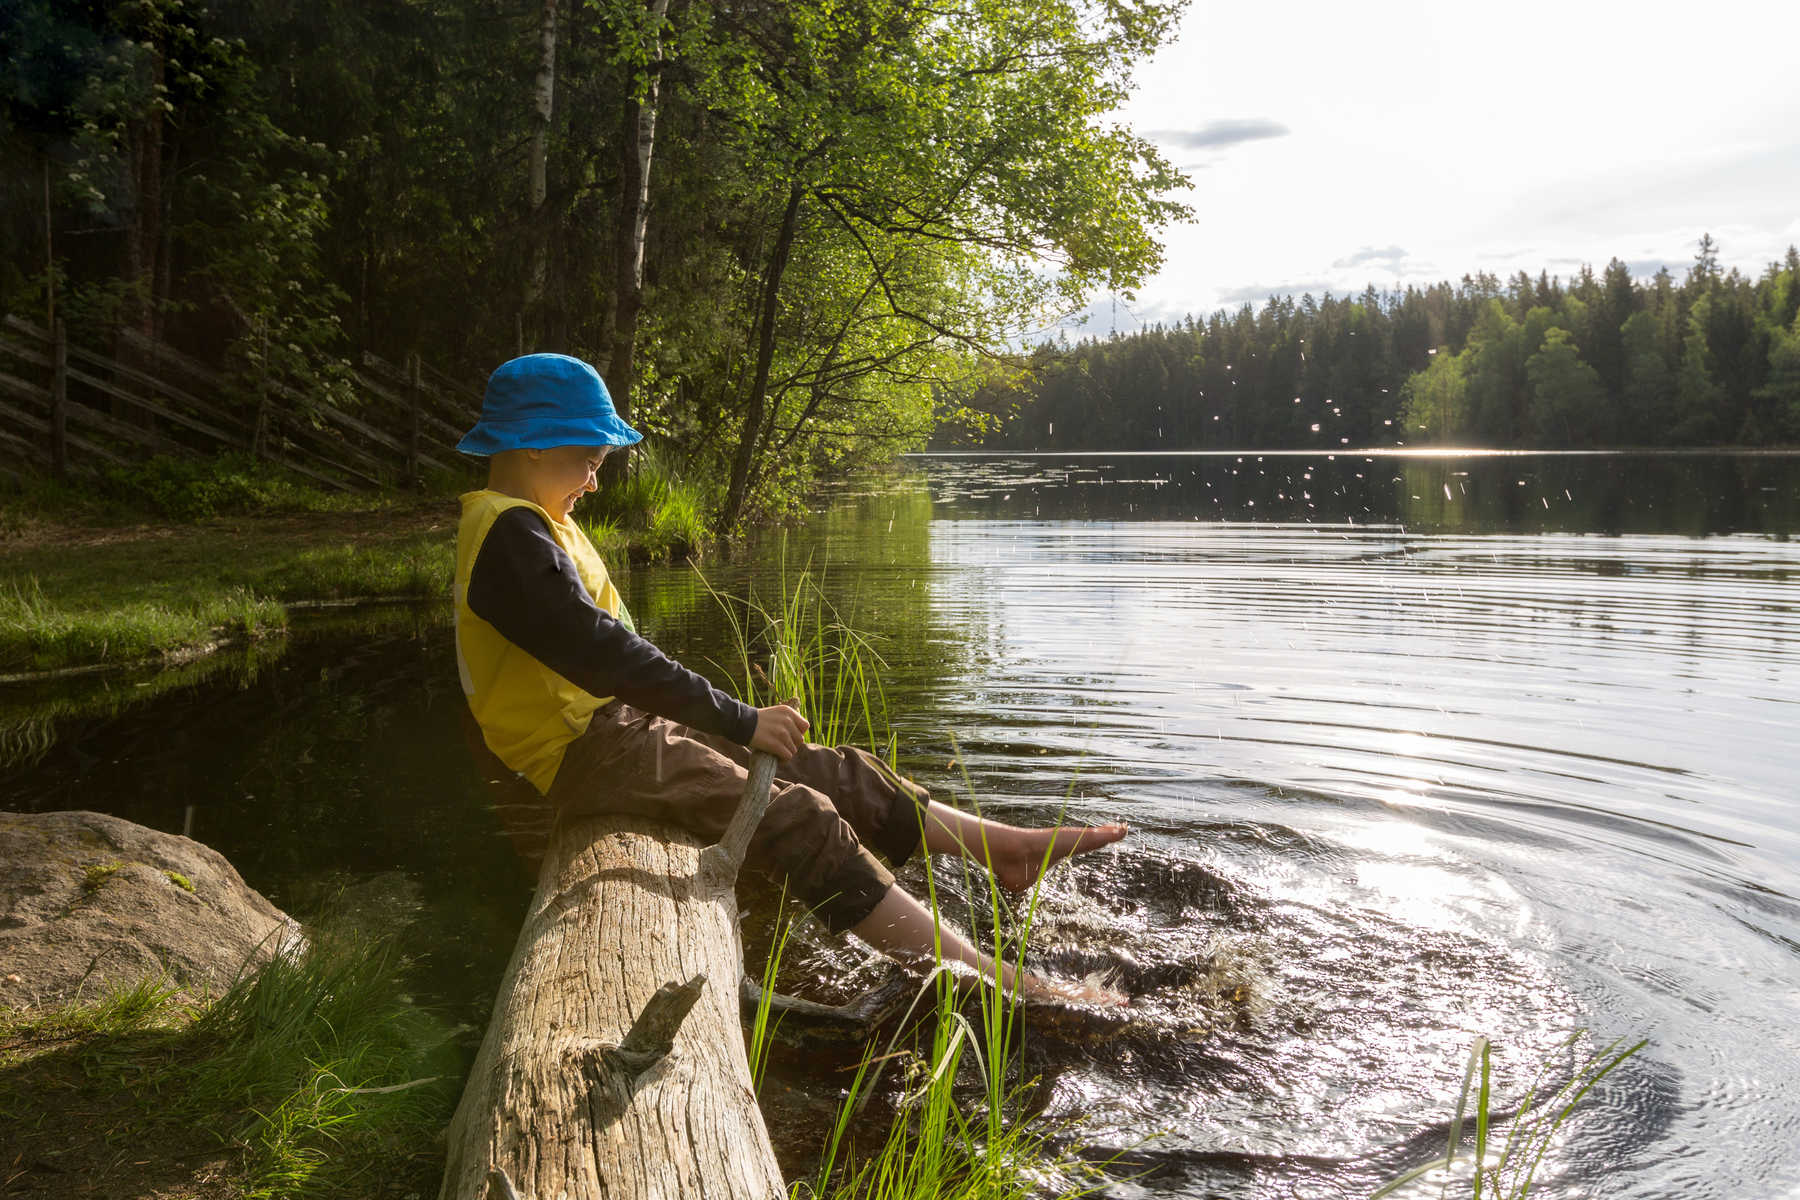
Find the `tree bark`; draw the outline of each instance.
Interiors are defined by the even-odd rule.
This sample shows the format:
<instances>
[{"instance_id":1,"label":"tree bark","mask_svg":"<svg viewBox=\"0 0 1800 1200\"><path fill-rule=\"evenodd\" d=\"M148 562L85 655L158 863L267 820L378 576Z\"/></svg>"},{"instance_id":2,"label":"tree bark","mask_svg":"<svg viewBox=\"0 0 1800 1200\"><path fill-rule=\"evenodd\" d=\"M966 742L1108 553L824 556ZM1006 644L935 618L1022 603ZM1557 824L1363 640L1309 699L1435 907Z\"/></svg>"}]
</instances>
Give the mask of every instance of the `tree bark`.
<instances>
[{"instance_id":1,"label":"tree bark","mask_svg":"<svg viewBox=\"0 0 1800 1200\"><path fill-rule=\"evenodd\" d=\"M802 185L797 181L792 185L764 282L761 312L759 318L759 343L754 374L743 412L743 421L726 499L719 517L717 532L722 536L729 534L741 515L758 446L763 434L765 402L773 356L780 287L796 236L798 214L803 193Z\"/></svg>"},{"instance_id":2,"label":"tree bark","mask_svg":"<svg viewBox=\"0 0 1800 1200\"><path fill-rule=\"evenodd\" d=\"M479 1200L510 1185L525 1200L560 1197L655 1198L711 1197L768 1200L785 1192L748 1073L737 994L742 957L734 889L733 833L704 852L691 836L663 825L628 818L598 817L558 822L546 850L539 885L499 993L495 1012L450 1129L442 1200Z\"/></svg>"},{"instance_id":3,"label":"tree bark","mask_svg":"<svg viewBox=\"0 0 1800 1200\"><path fill-rule=\"evenodd\" d=\"M124 275L134 290L128 296L124 324L151 339L156 339L155 302L156 256L162 244L161 223L163 212L163 109L153 102L131 127L128 140L132 183L132 216L126 227ZM159 101L167 67L159 35L147 50L150 92Z\"/></svg>"},{"instance_id":4,"label":"tree bark","mask_svg":"<svg viewBox=\"0 0 1800 1200\"><path fill-rule=\"evenodd\" d=\"M650 175L660 103L661 65L661 31L670 0L648 0L646 8L651 30L650 48L651 60L642 97L627 100L624 111L624 133L620 156L619 206L615 228L615 276L609 335L610 356L606 378L616 411L622 419L629 421L635 372L635 345L642 305ZM610 457L603 467L607 482L622 481L627 458L625 454Z\"/></svg>"},{"instance_id":5,"label":"tree bark","mask_svg":"<svg viewBox=\"0 0 1800 1200\"><path fill-rule=\"evenodd\" d=\"M166 74L166 61L163 32L153 28L145 32L147 86L151 101L140 116L128 125L127 149L131 183L131 213L125 225L122 272L127 286L121 317L121 326L154 341L160 336L160 322L157 289L157 259L162 248L163 192L164 114L161 104ZM142 424L146 417L114 395L109 406L113 417ZM137 355L121 341L115 345L115 356L128 365L141 365Z\"/></svg>"},{"instance_id":6,"label":"tree bark","mask_svg":"<svg viewBox=\"0 0 1800 1200\"><path fill-rule=\"evenodd\" d=\"M529 164L530 239L531 247L524 306L533 321L542 302L547 273L548 235L546 216L548 139L553 113L558 0L543 0L539 30L537 68L534 81L534 106Z\"/></svg>"}]
</instances>

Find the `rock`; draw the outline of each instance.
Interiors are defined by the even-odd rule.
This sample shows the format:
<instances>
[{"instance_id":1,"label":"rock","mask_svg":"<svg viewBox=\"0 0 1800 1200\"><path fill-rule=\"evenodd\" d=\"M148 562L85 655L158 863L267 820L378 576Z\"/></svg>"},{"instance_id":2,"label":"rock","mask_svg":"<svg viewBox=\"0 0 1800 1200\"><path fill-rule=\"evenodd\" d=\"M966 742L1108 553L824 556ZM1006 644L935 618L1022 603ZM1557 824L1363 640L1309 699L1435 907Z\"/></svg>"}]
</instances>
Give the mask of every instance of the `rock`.
<instances>
[{"instance_id":1,"label":"rock","mask_svg":"<svg viewBox=\"0 0 1800 1200\"><path fill-rule=\"evenodd\" d=\"M220 853L190 839L149 829L114 816L73 810L38 814L0 813L0 1009L17 1009L91 997L156 976L194 997L219 994L246 969L300 944L299 925L249 887Z\"/></svg>"}]
</instances>

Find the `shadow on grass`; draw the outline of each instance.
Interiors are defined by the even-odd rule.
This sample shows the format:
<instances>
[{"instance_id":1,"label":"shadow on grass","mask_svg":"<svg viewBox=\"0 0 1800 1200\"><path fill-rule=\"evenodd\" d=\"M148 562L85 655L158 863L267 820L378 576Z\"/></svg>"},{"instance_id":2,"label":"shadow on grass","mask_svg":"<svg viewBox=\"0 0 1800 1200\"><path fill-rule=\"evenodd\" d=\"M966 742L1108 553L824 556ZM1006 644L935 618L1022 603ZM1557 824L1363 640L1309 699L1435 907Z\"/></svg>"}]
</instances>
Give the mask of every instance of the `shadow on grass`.
<instances>
[{"instance_id":1,"label":"shadow on grass","mask_svg":"<svg viewBox=\"0 0 1800 1200\"><path fill-rule=\"evenodd\" d=\"M90 1003L10 1015L0 1028L0 1194L57 1197L173 1195L203 1197L401 1197L434 1193L442 1168L441 1136L458 1094L463 1064L446 1022L406 997L403 961L390 944L354 935L319 935L297 959L279 958L209 1003L193 1005L159 981L148 981Z\"/></svg>"}]
</instances>

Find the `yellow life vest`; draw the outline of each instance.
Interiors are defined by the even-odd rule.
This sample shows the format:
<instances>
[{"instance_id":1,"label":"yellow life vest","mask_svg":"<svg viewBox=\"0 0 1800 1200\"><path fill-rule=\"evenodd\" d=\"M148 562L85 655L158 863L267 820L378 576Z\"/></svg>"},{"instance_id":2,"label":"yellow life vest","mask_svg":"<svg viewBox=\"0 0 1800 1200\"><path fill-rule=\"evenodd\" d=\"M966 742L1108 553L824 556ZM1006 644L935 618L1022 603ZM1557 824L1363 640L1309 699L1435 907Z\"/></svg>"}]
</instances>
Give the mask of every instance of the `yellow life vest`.
<instances>
[{"instance_id":1,"label":"yellow life vest","mask_svg":"<svg viewBox=\"0 0 1800 1200\"><path fill-rule=\"evenodd\" d=\"M455 584L457 662L462 689L490 749L510 768L525 776L542 793L548 794L568 744L586 731L593 713L613 697L594 697L503 637L490 623L475 614L468 606L468 584L480 549L498 516L510 509L525 506L542 517L552 538L570 557L587 592L596 605L632 628L632 621L604 565L585 533L572 523L557 521L538 505L492 490L479 490L462 495Z\"/></svg>"}]
</instances>

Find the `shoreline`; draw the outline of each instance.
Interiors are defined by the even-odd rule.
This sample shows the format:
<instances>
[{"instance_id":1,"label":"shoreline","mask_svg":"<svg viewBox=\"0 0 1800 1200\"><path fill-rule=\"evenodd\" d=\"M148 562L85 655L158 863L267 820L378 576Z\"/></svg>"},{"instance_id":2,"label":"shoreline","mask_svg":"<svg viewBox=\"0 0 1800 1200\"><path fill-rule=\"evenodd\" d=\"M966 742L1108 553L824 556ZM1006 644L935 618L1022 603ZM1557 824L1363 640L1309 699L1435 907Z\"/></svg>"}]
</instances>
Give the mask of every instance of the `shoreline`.
<instances>
[{"instance_id":1,"label":"shoreline","mask_svg":"<svg viewBox=\"0 0 1800 1200\"><path fill-rule=\"evenodd\" d=\"M225 517L124 525L31 516L15 522L11 536L0 538L0 685L19 685L136 669L178 667L230 648L285 637L294 621L323 611L442 604L449 600L455 565L456 507L454 497L406 498L353 511ZM613 571L624 574L632 564L692 555L694 546L654 534L602 526L589 528Z\"/></svg>"}]
</instances>

